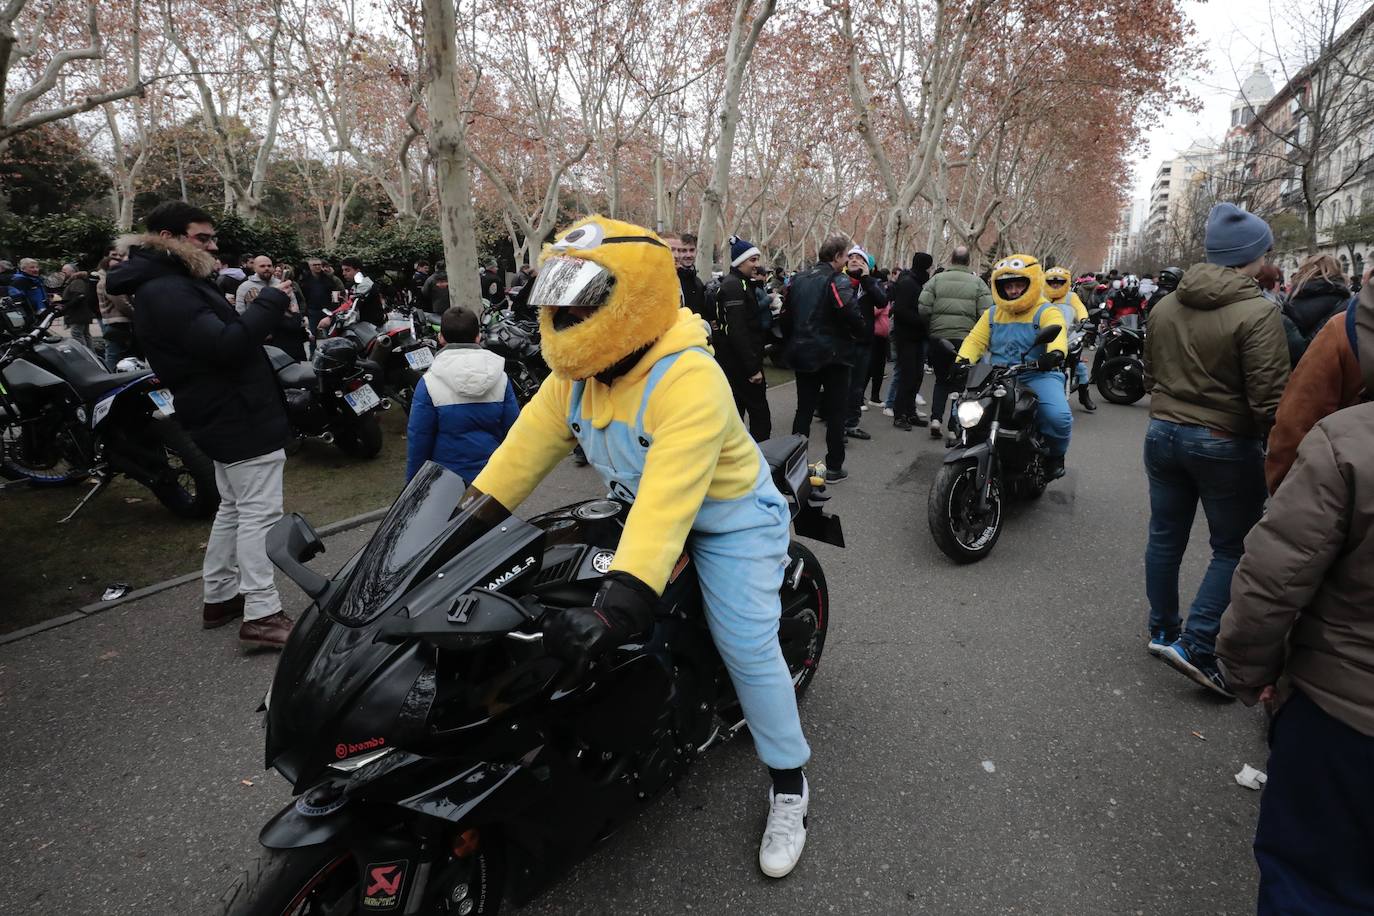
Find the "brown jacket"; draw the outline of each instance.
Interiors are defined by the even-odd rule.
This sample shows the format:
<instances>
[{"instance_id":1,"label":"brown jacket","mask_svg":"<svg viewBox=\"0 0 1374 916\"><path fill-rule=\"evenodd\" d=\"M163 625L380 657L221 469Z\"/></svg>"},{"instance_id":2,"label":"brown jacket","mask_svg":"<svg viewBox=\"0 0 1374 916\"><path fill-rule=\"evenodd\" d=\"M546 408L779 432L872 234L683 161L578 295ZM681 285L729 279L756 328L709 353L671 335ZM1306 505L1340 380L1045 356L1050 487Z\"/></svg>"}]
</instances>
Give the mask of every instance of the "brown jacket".
<instances>
[{"instance_id":1,"label":"brown jacket","mask_svg":"<svg viewBox=\"0 0 1374 916\"><path fill-rule=\"evenodd\" d=\"M1266 515L1245 539L1245 553L1232 580L1231 604L1222 619L1215 652L1224 665L1228 683L1245 703L1253 705L1262 687L1277 683L1283 699L1297 686L1325 711L1363 734L1374 736L1374 460L1374 403L1342 409L1320 421L1304 439L1286 483L1270 500Z\"/></svg>"},{"instance_id":2,"label":"brown jacket","mask_svg":"<svg viewBox=\"0 0 1374 916\"><path fill-rule=\"evenodd\" d=\"M1144 352L1145 385L1151 396L1150 414L1153 418L1212 429L1240 437L1263 438L1268 432L1291 369L1281 314L1270 301L1264 298L1254 280L1231 268L1199 263L1188 269L1175 292L1164 297L1150 310Z\"/></svg>"},{"instance_id":3,"label":"brown jacket","mask_svg":"<svg viewBox=\"0 0 1374 916\"><path fill-rule=\"evenodd\" d=\"M96 288L97 297L101 319L107 324L126 323L132 322L133 310L129 295L114 295L107 292L106 285L106 271L101 271Z\"/></svg>"},{"instance_id":4,"label":"brown jacket","mask_svg":"<svg viewBox=\"0 0 1374 916\"><path fill-rule=\"evenodd\" d=\"M1343 311L1332 317L1318 333L1293 371L1290 382L1280 402L1274 427L1269 436L1265 473L1270 492L1275 492L1296 459L1299 444L1318 421L1336 411L1359 403L1367 397L1358 359L1350 344ZM1359 310L1374 317L1374 287L1367 286L1361 291Z\"/></svg>"}]
</instances>

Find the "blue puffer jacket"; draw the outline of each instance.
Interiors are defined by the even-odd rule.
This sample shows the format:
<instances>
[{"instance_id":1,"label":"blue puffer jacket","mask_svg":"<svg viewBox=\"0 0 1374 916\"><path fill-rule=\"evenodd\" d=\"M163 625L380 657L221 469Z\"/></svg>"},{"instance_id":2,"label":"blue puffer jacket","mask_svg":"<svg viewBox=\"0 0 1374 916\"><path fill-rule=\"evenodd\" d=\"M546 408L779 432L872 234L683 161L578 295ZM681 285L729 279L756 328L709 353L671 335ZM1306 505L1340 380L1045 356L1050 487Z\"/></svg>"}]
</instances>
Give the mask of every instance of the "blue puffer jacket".
<instances>
[{"instance_id":1,"label":"blue puffer jacket","mask_svg":"<svg viewBox=\"0 0 1374 916\"><path fill-rule=\"evenodd\" d=\"M406 480L410 480L426 460L433 460L470 482L478 475L515 421L519 411L513 388L505 374L503 357L474 344L445 346L436 356L435 361L416 387L407 426L408 450Z\"/></svg>"}]
</instances>

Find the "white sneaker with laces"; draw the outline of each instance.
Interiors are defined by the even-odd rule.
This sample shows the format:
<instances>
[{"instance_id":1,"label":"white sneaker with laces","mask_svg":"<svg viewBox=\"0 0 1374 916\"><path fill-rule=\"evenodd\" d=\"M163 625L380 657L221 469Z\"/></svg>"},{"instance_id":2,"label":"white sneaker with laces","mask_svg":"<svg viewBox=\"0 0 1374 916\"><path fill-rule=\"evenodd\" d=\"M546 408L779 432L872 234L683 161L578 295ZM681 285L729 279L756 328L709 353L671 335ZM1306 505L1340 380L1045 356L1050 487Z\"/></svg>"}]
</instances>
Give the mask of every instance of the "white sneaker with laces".
<instances>
[{"instance_id":1,"label":"white sneaker with laces","mask_svg":"<svg viewBox=\"0 0 1374 916\"><path fill-rule=\"evenodd\" d=\"M882 412L884 416L890 417L894 417L894 412L893 408L884 407Z\"/></svg>"},{"instance_id":2,"label":"white sneaker with laces","mask_svg":"<svg viewBox=\"0 0 1374 916\"><path fill-rule=\"evenodd\" d=\"M927 401L925 397L921 394L917 393L915 398L915 402L917 406L927 406Z\"/></svg>"},{"instance_id":3,"label":"white sneaker with laces","mask_svg":"<svg viewBox=\"0 0 1374 916\"><path fill-rule=\"evenodd\" d=\"M773 878L781 878L789 874L795 867L802 853L806 838L806 820L809 803L809 787L803 776L803 795L775 795L770 786L769 795L770 808L759 852L759 865L764 874Z\"/></svg>"}]
</instances>

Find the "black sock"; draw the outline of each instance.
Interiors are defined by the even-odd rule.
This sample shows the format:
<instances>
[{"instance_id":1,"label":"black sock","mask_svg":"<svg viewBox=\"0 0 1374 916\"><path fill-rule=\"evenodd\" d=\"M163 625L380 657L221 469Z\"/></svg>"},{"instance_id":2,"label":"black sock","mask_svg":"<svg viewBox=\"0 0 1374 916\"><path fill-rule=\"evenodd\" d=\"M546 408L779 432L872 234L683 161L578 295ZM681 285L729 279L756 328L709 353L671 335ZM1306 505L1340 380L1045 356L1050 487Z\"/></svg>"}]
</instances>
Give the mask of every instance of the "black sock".
<instances>
[{"instance_id":1,"label":"black sock","mask_svg":"<svg viewBox=\"0 0 1374 916\"><path fill-rule=\"evenodd\" d=\"M803 795L805 782L802 768L788 769L775 769L770 767L769 771L773 784L774 794Z\"/></svg>"}]
</instances>

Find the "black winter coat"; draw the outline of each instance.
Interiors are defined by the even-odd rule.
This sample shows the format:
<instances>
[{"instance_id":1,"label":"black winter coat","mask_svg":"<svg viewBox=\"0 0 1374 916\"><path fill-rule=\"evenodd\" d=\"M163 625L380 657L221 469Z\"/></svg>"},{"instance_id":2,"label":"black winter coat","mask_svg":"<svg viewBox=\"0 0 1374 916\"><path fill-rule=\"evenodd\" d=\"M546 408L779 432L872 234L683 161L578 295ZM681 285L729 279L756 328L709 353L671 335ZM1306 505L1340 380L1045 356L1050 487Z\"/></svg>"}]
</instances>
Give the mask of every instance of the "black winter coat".
<instances>
[{"instance_id":1,"label":"black winter coat","mask_svg":"<svg viewBox=\"0 0 1374 916\"><path fill-rule=\"evenodd\" d=\"M928 335L919 314L919 300L924 287L924 280L920 279L911 270L902 270L893 286L893 332L894 338L907 341L920 341Z\"/></svg>"},{"instance_id":2,"label":"black winter coat","mask_svg":"<svg viewBox=\"0 0 1374 916\"><path fill-rule=\"evenodd\" d=\"M682 294L683 305L706 321L714 330L718 328L718 315L709 312L706 302L706 291L705 286L695 270L678 267L677 272Z\"/></svg>"},{"instance_id":3,"label":"black winter coat","mask_svg":"<svg viewBox=\"0 0 1374 916\"><path fill-rule=\"evenodd\" d=\"M1351 297L1351 292L1347 286L1318 277L1306 283L1282 305L1284 314L1290 318L1304 337L1311 340L1331 316L1339 312L1343 312Z\"/></svg>"},{"instance_id":4,"label":"black winter coat","mask_svg":"<svg viewBox=\"0 0 1374 916\"><path fill-rule=\"evenodd\" d=\"M857 336L856 341L866 346L870 345L873 337L876 319L875 310L886 305L889 299L883 288L883 284L871 275L865 274L860 277L851 279L857 286L854 290L855 301L863 321L863 331Z\"/></svg>"},{"instance_id":5,"label":"black winter coat","mask_svg":"<svg viewBox=\"0 0 1374 916\"><path fill-rule=\"evenodd\" d=\"M713 339L717 359L728 378L735 383L744 382L762 370L766 339L756 287L734 268L722 279L715 299L720 318L720 331Z\"/></svg>"},{"instance_id":6,"label":"black winter coat","mask_svg":"<svg viewBox=\"0 0 1374 916\"><path fill-rule=\"evenodd\" d=\"M847 275L837 272L829 263L819 262L795 276L789 288L788 303L791 331L787 348L788 360L797 372L815 372L831 365L853 366L855 342L862 339L865 330L863 318L854 299L852 283Z\"/></svg>"},{"instance_id":7,"label":"black winter coat","mask_svg":"<svg viewBox=\"0 0 1374 916\"><path fill-rule=\"evenodd\" d=\"M136 295L135 333L152 369L173 394L177 419L207 456L220 463L231 463L265 455L285 446L291 436L282 394L262 344L278 328L290 301L279 289L265 288L240 316L211 280L213 257L190 244L153 235L125 236L118 244L129 259L109 273L105 285L110 294Z\"/></svg>"}]
</instances>

